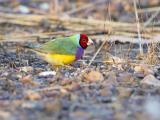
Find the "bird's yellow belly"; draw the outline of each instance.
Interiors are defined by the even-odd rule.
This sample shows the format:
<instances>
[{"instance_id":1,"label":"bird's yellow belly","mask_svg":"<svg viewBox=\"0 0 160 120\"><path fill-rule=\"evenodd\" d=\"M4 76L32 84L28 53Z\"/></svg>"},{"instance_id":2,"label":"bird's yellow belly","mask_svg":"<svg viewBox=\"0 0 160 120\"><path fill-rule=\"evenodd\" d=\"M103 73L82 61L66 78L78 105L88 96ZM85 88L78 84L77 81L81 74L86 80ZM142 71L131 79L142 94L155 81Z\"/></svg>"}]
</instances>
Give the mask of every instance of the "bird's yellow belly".
<instances>
[{"instance_id":1,"label":"bird's yellow belly","mask_svg":"<svg viewBox=\"0 0 160 120\"><path fill-rule=\"evenodd\" d=\"M68 55L54 54L47 54L45 57L45 58L47 62L52 64L53 65L62 65L69 64L75 61L75 59L76 59L74 55Z\"/></svg>"}]
</instances>

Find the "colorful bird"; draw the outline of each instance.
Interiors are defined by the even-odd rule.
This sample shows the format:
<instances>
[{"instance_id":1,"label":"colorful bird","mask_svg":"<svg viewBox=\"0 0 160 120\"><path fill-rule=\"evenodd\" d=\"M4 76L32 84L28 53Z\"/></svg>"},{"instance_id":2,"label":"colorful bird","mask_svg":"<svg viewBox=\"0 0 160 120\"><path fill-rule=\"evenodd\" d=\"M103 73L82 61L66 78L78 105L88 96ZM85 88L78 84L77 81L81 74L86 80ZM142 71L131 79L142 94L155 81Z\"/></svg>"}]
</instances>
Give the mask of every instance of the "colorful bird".
<instances>
[{"instance_id":1,"label":"colorful bird","mask_svg":"<svg viewBox=\"0 0 160 120\"><path fill-rule=\"evenodd\" d=\"M68 64L70 64L75 61L81 59L82 55L83 55L84 51L88 46L93 44L93 41L85 34L77 34L69 37L61 38L57 38L47 42L41 45L33 45L25 46L25 48L28 48L35 52L45 60L49 63L53 65L54 66L62 66Z\"/></svg>"}]
</instances>

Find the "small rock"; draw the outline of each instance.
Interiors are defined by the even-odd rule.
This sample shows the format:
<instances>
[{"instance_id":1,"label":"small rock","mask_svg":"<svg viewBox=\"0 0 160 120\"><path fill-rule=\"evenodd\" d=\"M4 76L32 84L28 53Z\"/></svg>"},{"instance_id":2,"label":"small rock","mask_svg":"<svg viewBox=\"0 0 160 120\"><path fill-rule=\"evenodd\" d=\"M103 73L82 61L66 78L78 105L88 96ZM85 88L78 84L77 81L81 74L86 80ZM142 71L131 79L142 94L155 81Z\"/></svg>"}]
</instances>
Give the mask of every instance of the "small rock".
<instances>
[{"instance_id":1,"label":"small rock","mask_svg":"<svg viewBox=\"0 0 160 120\"><path fill-rule=\"evenodd\" d=\"M119 77L117 77L117 81L122 85L126 85L130 84L131 85L135 85L136 83L136 82L132 74L125 72L120 74L119 73Z\"/></svg>"},{"instance_id":2,"label":"small rock","mask_svg":"<svg viewBox=\"0 0 160 120\"><path fill-rule=\"evenodd\" d=\"M40 4L39 8L40 6L40 9L47 11L49 8L49 4L47 3L44 3Z\"/></svg>"},{"instance_id":3,"label":"small rock","mask_svg":"<svg viewBox=\"0 0 160 120\"><path fill-rule=\"evenodd\" d=\"M148 115L150 119L155 120L159 120L160 118L160 104L158 99L154 98L148 98L148 99L145 104L144 107L144 109Z\"/></svg>"},{"instance_id":4,"label":"small rock","mask_svg":"<svg viewBox=\"0 0 160 120\"><path fill-rule=\"evenodd\" d=\"M0 119L2 120L6 120L4 119L8 120L6 119L11 119L11 113L6 111L2 111L1 109L0 114Z\"/></svg>"},{"instance_id":5,"label":"small rock","mask_svg":"<svg viewBox=\"0 0 160 120\"><path fill-rule=\"evenodd\" d=\"M46 112L50 113L55 112L59 112L61 109L62 105L61 105L60 101L56 100L55 101L46 103L44 108Z\"/></svg>"},{"instance_id":6,"label":"small rock","mask_svg":"<svg viewBox=\"0 0 160 120\"><path fill-rule=\"evenodd\" d=\"M154 74L153 70L150 70L152 69L147 66L148 65L143 64L142 64L135 66L134 70L136 71L134 72L140 73L138 72L143 73L145 74L143 75Z\"/></svg>"},{"instance_id":7,"label":"small rock","mask_svg":"<svg viewBox=\"0 0 160 120\"><path fill-rule=\"evenodd\" d=\"M105 74L108 76L107 80L103 81L106 83L102 85L107 86L117 85L118 84L117 79L116 73L112 71Z\"/></svg>"},{"instance_id":8,"label":"small rock","mask_svg":"<svg viewBox=\"0 0 160 120\"><path fill-rule=\"evenodd\" d=\"M88 81L93 82L100 81L104 80L104 78L102 74L100 72L96 71L93 71L89 72L89 73L84 75L85 79Z\"/></svg>"},{"instance_id":9,"label":"small rock","mask_svg":"<svg viewBox=\"0 0 160 120\"><path fill-rule=\"evenodd\" d=\"M40 104L36 103L38 102L28 101L23 102L21 103L21 107L27 109L36 109L41 108Z\"/></svg>"},{"instance_id":10,"label":"small rock","mask_svg":"<svg viewBox=\"0 0 160 120\"><path fill-rule=\"evenodd\" d=\"M160 81L154 77L154 76L150 74L151 75L147 75L140 83L142 84L151 85L155 86L160 87Z\"/></svg>"},{"instance_id":11,"label":"small rock","mask_svg":"<svg viewBox=\"0 0 160 120\"><path fill-rule=\"evenodd\" d=\"M132 93L132 89L128 88L121 87L117 88L119 94L119 98L126 98L130 97L130 96Z\"/></svg>"},{"instance_id":12,"label":"small rock","mask_svg":"<svg viewBox=\"0 0 160 120\"><path fill-rule=\"evenodd\" d=\"M24 72L32 72L33 71L33 67L29 66L24 66L26 67L21 67L20 70Z\"/></svg>"},{"instance_id":13,"label":"small rock","mask_svg":"<svg viewBox=\"0 0 160 120\"><path fill-rule=\"evenodd\" d=\"M159 0L153 0L151 1L149 0L149 4L150 6L154 6L159 4Z\"/></svg>"},{"instance_id":14,"label":"small rock","mask_svg":"<svg viewBox=\"0 0 160 120\"><path fill-rule=\"evenodd\" d=\"M90 120L92 118L92 114L89 113L84 111L74 111L76 112L72 112L71 115L71 119L74 120L74 119L79 120Z\"/></svg>"},{"instance_id":15,"label":"small rock","mask_svg":"<svg viewBox=\"0 0 160 120\"><path fill-rule=\"evenodd\" d=\"M67 90L74 91L80 89L80 84L76 83L72 83L70 86L70 88L69 86Z\"/></svg>"},{"instance_id":16,"label":"small rock","mask_svg":"<svg viewBox=\"0 0 160 120\"><path fill-rule=\"evenodd\" d=\"M18 7L18 11L25 14L28 14L30 11L28 7L23 5L21 5Z\"/></svg>"},{"instance_id":17,"label":"small rock","mask_svg":"<svg viewBox=\"0 0 160 120\"><path fill-rule=\"evenodd\" d=\"M55 76L56 74L56 72L54 71L45 71L40 73L39 72L39 76L44 77L52 75Z\"/></svg>"},{"instance_id":18,"label":"small rock","mask_svg":"<svg viewBox=\"0 0 160 120\"><path fill-rule=\"evenodd\" d=\"M128 82L132 80L133 79L132 74L125 72L120 74L119 73L118 82Z\"/></svg>"},{"instance_id":19,"label":"small rock","mask_svg":"<svg viewBox=\"0 0 160 120\"><path fill-rule=\"evenodd\" d=\"M147 75L151 74L154 75L154 71L152 69L148 69L148 68L144 70L144 74Z\"/></svg>"},{"instance_id":20,"label":"small rock","mask_svg":"<svg viewBox=\"0 0 160 120\"><path fill-rule=\"evenodd\" d=\"M26 75L28 76L25 76L21 78L20 79L21 82L25 85L25 84L28 85L29 85L29 84L33 86L36 86L41 85L37 82L33 81L33 77L30 75Z\"/></svg>"},{"instance_id":21,"label":"small rock","mask_svg":"<svg viewBox=\"0 0 160 120\"><path fill-rule=\"evenodd\" d=\"M28 75L23 77L19 80L24 84L31 83L32 82L32 78L31 75Z\"/></svg>"},{"instance_id":22,"label":"small rock","mask_svg":"<svg viewBox=\"0 0 160 120\"><path fill-rule=\"evenodd\" d=\"M5 72L1 74L1 77L8 76L9 74L9 72Z\"/></svg>"},{"instance_id":23,"label":"small rock","mask_svg":"<svg viewBox=\"0 0 160 120\"><path fill-rule=\"evenodd\" d=\"M101 82L102 86L108 89L110 89L114 86L118 85L116 73L112 71L104 73L107 78L108 79L106 79Z\"/></svg>"},{"instance_id":24,"label":"small rock","mask_svg":"<svg viewBox=\"0 0 160 120\"><path fill-rule=\"evenodd\" d=\"M135 72L143 72L143 70L144 70L142 66L138 65L134 67Z\"/></svg>"},{"instance_id":25,"label":"small rock","mask_svg":"<svg viewBox=\"0 0 160 120\"><path fill-rule=\"evenodd\" d=\"M73 82L71 81L73 80L65 79L61 81L60 81L62 86L69 85Z\"/></svg>"},{"instance_id":26,"label":"small rock","mask_svg":"<svg viewBox=\"0 0 160 120\"><path fill-rule=\"evenodd\" d=\"M41 95L38 93L31 90L27 90L29 91L26 91L26 94L25 98L33 101L33 100L37 100L41 99Z\"/></svg>"},{"instance_id":27,"label":"small rock","mask_svg":"<svg viewBox=\"0 0 160 120\"><path fill-rule=\"evenodd\" d=\"M106 97L106 96L110 96L112 94L109 87L105 88L104 88L100 90L100 95Z\"/></svg>"},{"instance_id":28,"label":"small rock","mask_svg":"<svg viewBox=\"0 0 160 120\"><path fill-rule=\"evenodd\" d=\"M134 72L134 76L138 78L143 79L145 77L144 73L140 72L136 72L135 74Z\"/></svg>"}]
</instances>

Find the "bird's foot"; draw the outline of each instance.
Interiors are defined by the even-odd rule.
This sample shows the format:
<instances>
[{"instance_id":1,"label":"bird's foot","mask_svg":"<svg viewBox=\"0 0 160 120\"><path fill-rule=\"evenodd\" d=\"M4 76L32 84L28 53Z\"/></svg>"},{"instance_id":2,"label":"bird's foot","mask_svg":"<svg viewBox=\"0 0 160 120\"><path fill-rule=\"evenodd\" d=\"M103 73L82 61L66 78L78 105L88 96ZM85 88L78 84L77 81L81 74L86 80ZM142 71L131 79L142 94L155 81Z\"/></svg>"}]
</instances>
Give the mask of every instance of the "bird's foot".
<instances>
[{"instance_id":1,"label":"bird's foot","mask_svg":"<svg viewBox=\"0 0 160 120\"><path fill-rule=\"evenodd\" d=\"M67 65L63 65L63 67L70 69L74 69L74 67Z\"/></svg>"}]
</instances>

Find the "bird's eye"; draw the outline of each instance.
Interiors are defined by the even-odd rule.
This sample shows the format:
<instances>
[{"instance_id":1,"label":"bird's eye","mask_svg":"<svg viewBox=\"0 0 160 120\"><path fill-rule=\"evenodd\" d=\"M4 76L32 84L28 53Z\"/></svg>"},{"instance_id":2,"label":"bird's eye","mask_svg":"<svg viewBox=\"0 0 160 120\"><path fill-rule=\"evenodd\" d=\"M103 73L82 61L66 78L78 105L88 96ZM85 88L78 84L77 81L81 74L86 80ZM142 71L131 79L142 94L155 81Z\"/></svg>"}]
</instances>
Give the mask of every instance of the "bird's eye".
<instances>
[{"instance_id":1,"label":"bird's eye","mask_svg":"<svg viewBox=\"0 0 160 120\"><path fill-rule=\"evenodd\" d=\"M85 43L86 43L86 39L82 39L82 42Z\"/></svg>"}]
</instances>

